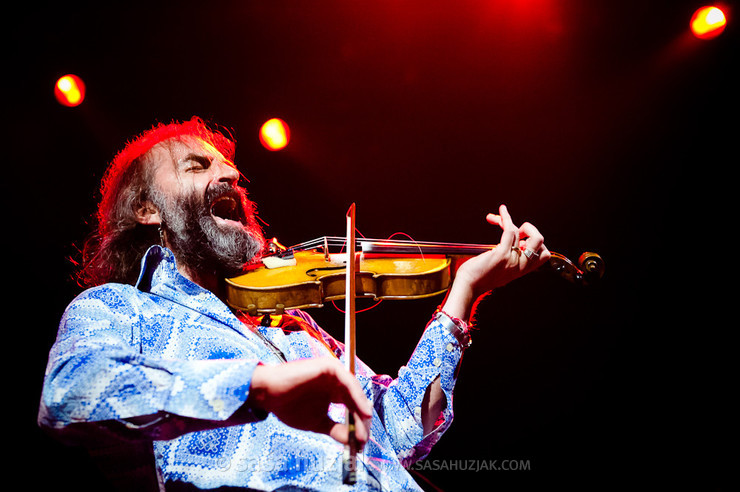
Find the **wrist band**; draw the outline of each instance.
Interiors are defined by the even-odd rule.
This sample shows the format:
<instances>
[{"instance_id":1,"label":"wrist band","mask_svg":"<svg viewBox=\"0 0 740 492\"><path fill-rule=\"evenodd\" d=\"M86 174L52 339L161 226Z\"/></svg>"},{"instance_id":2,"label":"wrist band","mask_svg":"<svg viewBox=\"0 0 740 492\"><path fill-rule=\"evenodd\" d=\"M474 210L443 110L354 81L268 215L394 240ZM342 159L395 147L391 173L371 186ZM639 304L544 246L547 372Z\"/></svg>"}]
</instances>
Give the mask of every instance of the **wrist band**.
<instances>
[{"instance_id":1,"label":"wrist band","mask_svg":"<svg viewBox=\"0 0 740 492\"><path fill-rule=\"evenodd\" d=\"M450 332L458 341L463 348L467 348L473 343L470 334L470 326L464 321L456 317L450 315L438 308L435 312L434 319L438 320L448 332Z\"/></svg>"}]
</instances>

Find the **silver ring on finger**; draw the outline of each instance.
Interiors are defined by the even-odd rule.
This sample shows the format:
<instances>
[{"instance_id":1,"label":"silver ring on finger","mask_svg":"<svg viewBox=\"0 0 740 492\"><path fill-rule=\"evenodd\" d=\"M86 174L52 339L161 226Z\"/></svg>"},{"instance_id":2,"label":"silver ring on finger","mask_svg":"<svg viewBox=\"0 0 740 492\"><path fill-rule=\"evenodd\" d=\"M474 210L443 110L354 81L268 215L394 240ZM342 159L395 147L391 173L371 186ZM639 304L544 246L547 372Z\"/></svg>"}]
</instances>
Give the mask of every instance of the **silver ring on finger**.
<instances>
[{"instance_id":1,"label":"silver ring on finger","mask_svg":"<svg viewBox=\"0 0 740 492\"><path fill-rule=\"evenodd\" d=\"M534 257L539 257L540 255L534 251L528 248L526 248L523 252L527 259L531 259Z\"/></svg>"}]
</instances>

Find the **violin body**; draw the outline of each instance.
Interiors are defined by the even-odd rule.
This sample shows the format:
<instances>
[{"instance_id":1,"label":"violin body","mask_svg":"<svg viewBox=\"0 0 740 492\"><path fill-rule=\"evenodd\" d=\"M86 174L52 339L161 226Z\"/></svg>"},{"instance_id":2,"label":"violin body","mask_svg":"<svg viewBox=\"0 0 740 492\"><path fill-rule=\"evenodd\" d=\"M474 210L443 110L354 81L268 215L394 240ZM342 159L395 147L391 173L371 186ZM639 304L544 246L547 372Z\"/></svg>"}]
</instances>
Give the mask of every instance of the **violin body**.
<instances>
[{"instance_id":1,"label":"violin body","mask_svg":"<svg viewBox=\"0 0 740 492\"><path fill-rule=\"evenodd\" d=\"M237 277L226 279L227 299L231 307L244 310L252 314L273 312L281 309L322 307L325 302L345 298L345 275L347 255L329 255L316 251L300 251L293 254L293 261L280 262L255 269ZM445 292L451 285L453 259L443 255L430 255L375 257L371 255L356 255L356 298L387 299L416 299L434 296Z\"/></svg>"}]
</instances>

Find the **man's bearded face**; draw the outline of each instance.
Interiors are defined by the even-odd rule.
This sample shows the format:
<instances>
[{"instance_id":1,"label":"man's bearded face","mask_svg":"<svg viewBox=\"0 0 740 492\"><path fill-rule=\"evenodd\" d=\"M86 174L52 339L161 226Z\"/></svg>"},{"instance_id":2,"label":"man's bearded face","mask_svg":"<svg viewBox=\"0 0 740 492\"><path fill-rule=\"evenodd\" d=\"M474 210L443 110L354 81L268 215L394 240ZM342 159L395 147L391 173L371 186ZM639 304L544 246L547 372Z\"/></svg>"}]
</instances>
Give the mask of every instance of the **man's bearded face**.
<instances>
[{"instance_id":1,"label":"man's bearded face","mask_svg":"<svg viewBox=\"0 0 740 492\"><path fill-rule=\"evenodd\" d=\"M246 197L246 192L231 179L219 178L219 166L234 165L219 163L224 157L207 146L196 148L191 142L183 149L183 142L176 142L171 150L177 174L176 181L160 180L153 188L150 198L159 211L165 236L179 263L191 270L228 276L233 276L242 272L244 265L261 252L263 240L255 219L253 203ZM171 182L177 182L179 186L172 187Z\"/></svg>"}]
</instances>

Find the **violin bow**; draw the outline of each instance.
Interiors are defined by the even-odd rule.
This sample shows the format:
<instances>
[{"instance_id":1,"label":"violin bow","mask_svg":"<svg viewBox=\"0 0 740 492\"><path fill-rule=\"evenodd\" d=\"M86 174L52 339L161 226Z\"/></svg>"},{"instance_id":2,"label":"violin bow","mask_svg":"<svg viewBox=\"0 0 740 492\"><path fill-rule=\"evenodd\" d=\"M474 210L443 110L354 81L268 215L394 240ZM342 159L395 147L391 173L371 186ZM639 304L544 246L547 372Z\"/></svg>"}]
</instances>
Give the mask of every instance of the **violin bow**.
<instances>
[{"instance_id":1,"label":"violin bow","mask_svg":"<svg viewBox=\"0 0 740 492\"><path fill-rule=\"evenodd\" d=\"M355 374L355 327L356 267L355 256L356 252L355 235L355 203L350 206L346 216L347 226L347 251L345 293L345 368L354 376ZM345 421L348 426L348 442L345 446L342 473L343 483L351 485L356 484L356 457L355 424L353 412L345 408Z\"/></svg>"}]
</instances>

